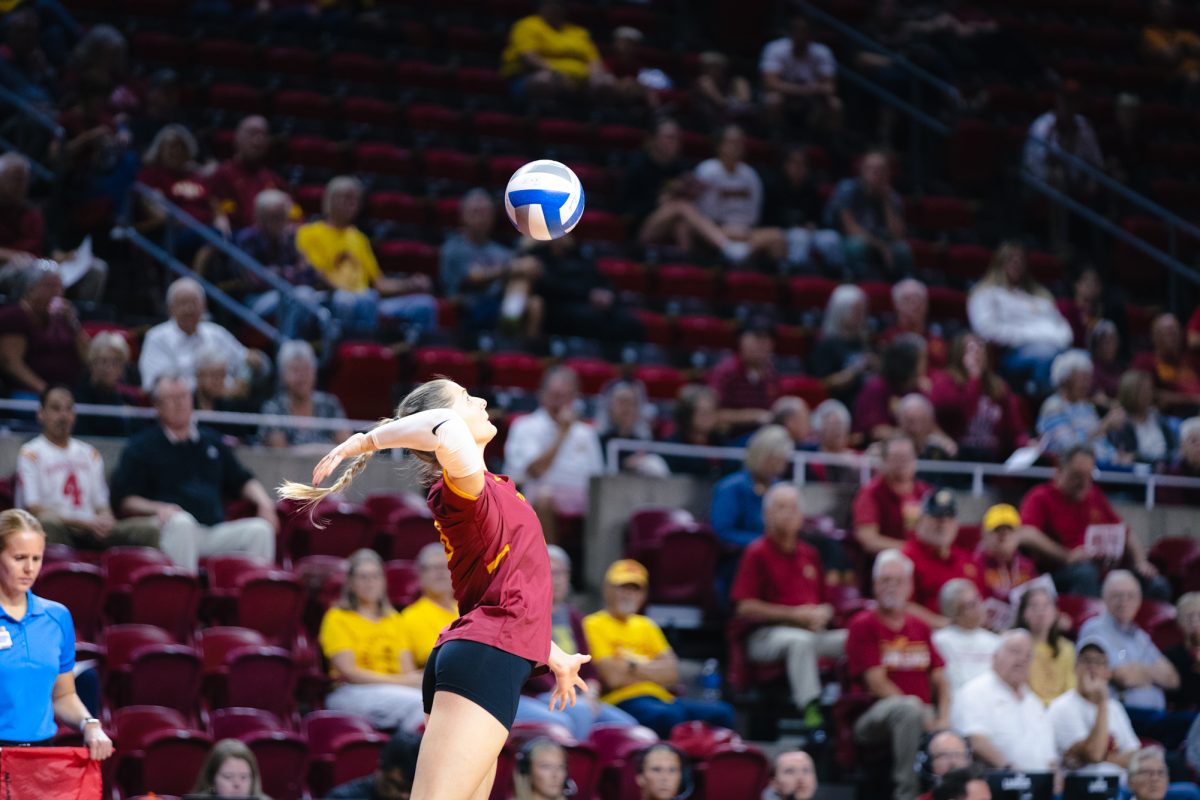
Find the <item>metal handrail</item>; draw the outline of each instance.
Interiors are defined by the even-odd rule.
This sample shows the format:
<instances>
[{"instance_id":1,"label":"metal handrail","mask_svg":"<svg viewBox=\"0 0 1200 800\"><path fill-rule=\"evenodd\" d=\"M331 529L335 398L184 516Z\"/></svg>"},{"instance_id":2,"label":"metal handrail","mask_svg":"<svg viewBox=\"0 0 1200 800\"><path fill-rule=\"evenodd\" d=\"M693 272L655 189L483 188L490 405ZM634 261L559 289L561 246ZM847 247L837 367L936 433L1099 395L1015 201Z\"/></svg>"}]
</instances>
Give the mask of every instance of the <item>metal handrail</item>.
<instances>
[{"instance_id":1,"label":"metal handrail","mask_svg":"<svg viewBox=\"0 0 1200 800\"><path fill-rule=\"evenodd\" d=\"M19 111L49 131L54 138L60 140L65 138L65 129L55 120L24 97L0 83L0 99L16 106Z\"/></svg>"},{"instance_id":2,"label":"metal handrail","mask_svg":"<svg viewBox=\"0 0 1200 800\"><path fill-rule=\"evenodd\" d=\"M367 430L378 424L378 420L364 420L237 412L212 411L196 409L192 414L198 422L252 426L264 426L316 430ZM97 417L127 419L157 419L156 409L137 406L117 406L81 403L74 406L76 414L81 417ZM36 412L40 404L35 400L0 399L0 411Z\"/></svg>"}]
</instances>

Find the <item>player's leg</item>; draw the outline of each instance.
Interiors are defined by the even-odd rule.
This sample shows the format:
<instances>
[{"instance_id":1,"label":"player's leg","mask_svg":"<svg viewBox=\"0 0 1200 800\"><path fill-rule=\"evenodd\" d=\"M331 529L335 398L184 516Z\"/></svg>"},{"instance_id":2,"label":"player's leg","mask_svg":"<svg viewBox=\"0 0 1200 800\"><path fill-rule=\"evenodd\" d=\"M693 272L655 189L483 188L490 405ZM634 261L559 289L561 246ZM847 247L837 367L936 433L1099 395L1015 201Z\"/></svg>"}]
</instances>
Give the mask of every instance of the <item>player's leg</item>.
<instances>
[{"instance_id":1,"label":"player's leg","mask_svg":"<svg viewBox=\"0 0 1200 800\"><path fill-rule=\"evenodd\" d=\"M488 711L461 695L440 690L435 696L429 722L422 739L411 800L470 800L487 797L492 785L497 759L508 736L508 729Z\"/></svg>"},{"instance_id":2,"label":"player's leg","mask_svg":"<svg viewBox=\"0 0 1200 800\"><path fill-rule=\"evenodd\" d=\"M493 786L498 763L494 762L488 774L472 796L471 800L488 800Z\"/></svg>"}]
</instances>

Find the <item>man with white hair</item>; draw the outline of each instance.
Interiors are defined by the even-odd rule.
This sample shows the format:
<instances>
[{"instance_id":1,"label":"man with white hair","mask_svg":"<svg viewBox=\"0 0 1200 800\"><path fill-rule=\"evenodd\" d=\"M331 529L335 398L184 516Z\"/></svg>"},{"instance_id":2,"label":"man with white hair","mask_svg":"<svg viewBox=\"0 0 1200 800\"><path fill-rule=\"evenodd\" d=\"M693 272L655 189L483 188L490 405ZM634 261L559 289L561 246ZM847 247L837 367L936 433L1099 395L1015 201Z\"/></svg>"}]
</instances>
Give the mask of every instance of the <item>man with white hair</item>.
<instances>
[{"instance_id":1,"label":"man with white hair","mask_svg":"<svg viewBox=\"0 0 1200 800\"><path fill-rule=\"evenodd\" d=\"M1168 474L1183 477L1200 478L1200 415L1186 419L1182 422L1179 429L1179 459L1168 469ZM1160 490L1161 503L1168 504L1200 506L1200 489L1164 488Z\"/></svg>"},{"instance_id":2,"label":"man with white hair","mask_svg":"<svg viewBox=\"0 0 1200 800\"><path fill-rule=\"evenodd\" d=\"M895 325L884 332L881 337L881 344L886 345L903 333L915 334L925 339L928 365L931 369L942 369L946 367L947 351L947 343L936 326L929 326L928 319L929 298L927 286L915 278L906 278L893 285L891 294L893 307L895 314Z\"/></svg>"},{"instance_id":3,"label":"man with white hair","mask_svg":"<svg viewBox=\"0 0 1200 800\"><path fill-rule=\"evenodd\" d=\"M834 610L825 597L825 571L817 551L799 538L804 520L801 494L795 485L780 483L767 490L762 501L765 527L763 535L747 546L738 565L730 594L737 619L751 629L745 643L750 659L757 662L785 661L794 704L819 724L819 710L815 704L821 692L817 661L819 657L837 658L844 654L847 631L828 630Z\"/></svg>"},{"instance_id":4,"label":"man with white hair","mask_svg":"<svg viewBox=\"0 0 1200 800\"><path fill-rule=\"evenodd\" d=\"M1080 630L1080 640L1095 639L1103 642L1110 656L1113 684L1138 734L1158 741L1173 750L1182 743L1195 716L1196 711L1167 711L1164 691L1177 689L1181 681L1173 665L1160 651L1147 632L1137 625L1136 618L1142 602L1142 590L1138 579L1129 570L1119 569L1109 573L1103 582L1102 597L1106 609L1104 613L1085 622Z\"/></svg>"},{"instance_id":5,"label":"man with white hair","mask_svg":"<svg viewBox=\"0 0 1200 800\"><path fill-rule=\"evenodd\" d=\"M161 378L168 375L184 378L191 389L195 387L197 354L204 348L214 348L224 354L230 375L237 376L243 382L248 383L252 373L264 367L265 363L261 353L246 348L227 330L218 324L204 319L206 311L206 299L203 287L192 278L183 277L176 280L167 289L166 298L170 319L151 328L145 335L138 364L143 390L150 391Z\"/></svg>"},{"instance_id":6,"label":"man with white hair","mask_svg":"<svg viewBox=\"0 0 1200 800\"><path fill-rule=\"evenodd\" d=\"M956 458L959 446L937 426L934 405L925 395L914 392L904 396L897 402L895 414L899 431L913 440L918 459L939 460Z\"/></svg>"},{"instance_id":7,"label":"man with white hair","mask_svg":"<svg viewBox=\"0 0 1200 800\"><path fill-rule=\"evenodd\" d=\"M847 666L850 678L859 682L876 700L854 724L854 739L865 744L890 743L893 759L894 800L913 800L919 794L918 775L912 767L924 733L949 728L950 697L941 656L933 642L929 626L907 611L913 586L913 563L898 550L888 549L878 554L873 567L873 587L877 608L861 611L849 624L846 646ZM930 704L936 701L936 712Z\"/></svg>"},{"instance_id":8,"label":"man with white hair","mask_svg":"<svg viewBox=\"0 0 1200 800\"><path fill-rule=\"evenodd\" d=\"M1129 760L1129 787L1133 800L1163 800L1167 796L1169 775L1164 749L1159 746L1150 746L1138 750Z\"/></svg>"},{"instance_id":9,"label":"man with white hair","mask_svg":"<svg viewBox=\"0 0 1200 800\"><path fill-rule=\"evenodd\" d=\"M268 415L312 417L329 420L345 420L345 412L338 398L333 394L316 390L317 360L311 345L307 341L294 340L283 343L276 358L280 385L278 393L263 404L261 414ZM344 441L352 434L348 428L299 428L276 425L262 426L257 434L261 442L270 447L285 447L312 446L326 449L331 443Z\"/></svg>"},{"instance_id":10,"label":"man with white hair","mask_svg":"<svg viewBox=\"0 0 1200 800\"><path fill-rule=\"evenodd\" d=\"M1033 639L1026 630L1016 629L1003 633L992 660L992 668L969 682L953 696L951 721L954 728L967 736L976 758L991 768L1036 772L1052 771L1057 765L1053 728L1044 705L1027 685L1033 654Z\"/></svg>"},{"instance_id":11,"label":"man with white hair","mask_svg":"<svg viewBox=\"0 0 1200 800\"><path fill-rule=\"evenodd\" d=\"M1047 452L1060 456L1076 445L1089 446L1101 464L1117 463L1119 453L1108 439L1108 434L1126 423L1126 413L1121 406L1115 405L1102 420L1097 414L1091 399L1094 365L1087 351L1073 349L1058 355L1051 364L1050 378L1054 391L1042 404L1036 424L1036 429Z\"/></svg>"},{"instance_id":12,"label":"man with white hair","mask_svg":"<svg viewBox=\"0 0 1200 800\"><path fill-rule=\"evenodd\" d=\"M985 617L983 605L977 585L973 581L963 578L955 578L944 584L939 594L939 608L943 616L950 620L950 625L933 632L933 641L944 659L947 678L953 697L968 682L990 669L993 655L1000 643L999 636L983 627Z\"/></svg>"}]
</instances>

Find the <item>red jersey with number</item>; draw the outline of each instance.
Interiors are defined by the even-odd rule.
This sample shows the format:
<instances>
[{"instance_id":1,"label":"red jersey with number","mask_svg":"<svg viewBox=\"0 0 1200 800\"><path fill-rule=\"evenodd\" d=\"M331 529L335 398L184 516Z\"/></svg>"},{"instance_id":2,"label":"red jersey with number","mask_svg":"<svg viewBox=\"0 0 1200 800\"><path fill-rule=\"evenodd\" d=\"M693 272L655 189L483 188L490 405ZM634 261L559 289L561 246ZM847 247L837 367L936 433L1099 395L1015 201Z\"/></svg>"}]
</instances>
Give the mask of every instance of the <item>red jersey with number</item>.
<instances>
[{"instance_id":1,"label":"red jersey with number","mask_svg":"<svg viewBox=\"0 0 1200 800\"><path fill-rule=\"evenodd\" d=\"M542 529L533 510L508 477L485 473L483 489L477 498L462 491L445 476L431 487L427 500L447 556L460 617L442 631L435 646L454 640L467 640L489 645L541 665L548 663L552 632L551 615L553 602L550 563Z\"/></svg>"},{"instance_id":2,"label":"red jersey with number","mask_svg":"<svg viewBox=\"0 0 1200 800\"><path fill-rule=\"evenodd\" d=\"M846 646L849 677L862 683L863 674L872 667L883 666L889 679L904 693L915 696L928 704L931 699L931 672L944 666L942 658L933 644L930 627L916 617L906 614L900 629L893 629L880 618L875 610L865 610L856 615L849 624Z\"/></svg>"}]
</instances>

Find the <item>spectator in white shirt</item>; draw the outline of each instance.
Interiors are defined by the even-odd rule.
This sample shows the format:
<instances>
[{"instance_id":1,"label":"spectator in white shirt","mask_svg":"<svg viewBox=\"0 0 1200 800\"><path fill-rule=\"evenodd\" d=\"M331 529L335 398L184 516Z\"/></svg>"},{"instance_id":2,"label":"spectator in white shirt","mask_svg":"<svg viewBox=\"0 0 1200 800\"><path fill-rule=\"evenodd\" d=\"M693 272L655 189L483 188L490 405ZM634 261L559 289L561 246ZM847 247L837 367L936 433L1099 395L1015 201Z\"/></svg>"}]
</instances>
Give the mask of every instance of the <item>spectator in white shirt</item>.
<instances>
[{"instance_id":1,"label":"spectator in white shirt","mask_svg":"<svg viewBox=\"0 0 1200 800\"><path fill-rule=\"evenodd\" d=\"M593 427L579 419L576 407L579 391L577 375L565 366L546 371L539 394L539 408L531 414L518 418L512 423L505 446L505 472L518 483L538 514L548 542L554 543L556 517L559 513L570 516L582 515L586 509L589 479L603 471L604 463L598 436Z\"/></svg>"},{"instance_id":2,"label":"spectator in white shirt","mask_svg":"<svg viewBox=\"0 0 1200 800\"><path fill-rule=\"evenodd\" d=\"M760 70L768 114L778 122L786 121L788 116L797 115L806 130L835 131L841 127L843 105L837 94L837 63L832 51L825 45L812 41L808 19L798 15L792 19L789 28L789 35L769 42L763 49L760 61Z\"/></svg>"},{"instance_id":3,"label":"spectator in white shirt","mask_svg":"<svg viewBox=\"0 0 1200 800\"><path fill-rule=\"evenodd\" d=\"M236 394L245 394L252 376L267 365L261 352L247 349L227 330L218 324L203 319L206 312L206 300L203 288L197 281L187 277L176 280L168 287L166 298L170 319L152 328L146 333L138 365L144 390L150 391L160 377L171 375L184 377L191 388L195 388L196 354L204 345L214 347L225 354L231 375L236 383Z\"/></svg>"},{"instance_id":4,"label":"spectator in white shirt","mask_svg":"<svg viewBox=\"0 0 1200 800\"><path fill-rule=\"evenodd\" d=\"M974 678L988 671L991 667L993 656L1000 642L999 636L983 627L985 616L983 604L974 582L967 579L958 578L945 582L939 593L939 606L941 614L951 620L950 625L934 631L932 640L944 659L947 678L953 695Z\"/></svg>"},{"instance_id":5,"label":"spectator in white shirt","mask_svg":"<svg viewBox=\"0 0 1200 800\"><path fill-rule=\"evenodd\" d=\"M1054 734L1046 708L1028 685L1034 642L1027 631L1016 629L1004 633L993 657L992 669L969 682L952 698L951 727L967 736L976 759L991 768L1014 769L1029 772L1051 771L1056 765Z\"/></svg>"},{"instance_id":6,"label":"spectator in white shirt","mask_svg":"<svg viewBox=\"0 0 1200 800\"><path fill-rule=\"evenodd\" d=\"M745 242L749 247L750 255L765 252L772 260L779 261L786 253L786 239L782 231L776 228L759 228L762 212L764 191L762 181L756 170L745 162L745 135L742 129L734 124L721 129L716 146L716 157L705 160L695 168L694 175L702 188L696 204L700 213L718 226L726 237L735 242Z\"/></svg>"},{"instance_id":7,"label":"spectator in white shirt","mask_svg":"<svg viewBox=\"0 0 1200 800\"><path fill-rule=\"evenodd\" d=\"M26 509L40 520L49 542L90 549L121 545L159 546L159 527L154 517L138 517L116 520L111 507L103 460L99 452L92 446L72 437L76 418L74 398L68 387L52 386L41 397L37 416L43 432L20 448L17 461L16 505Z\"/></svg>"}]
</instances>

